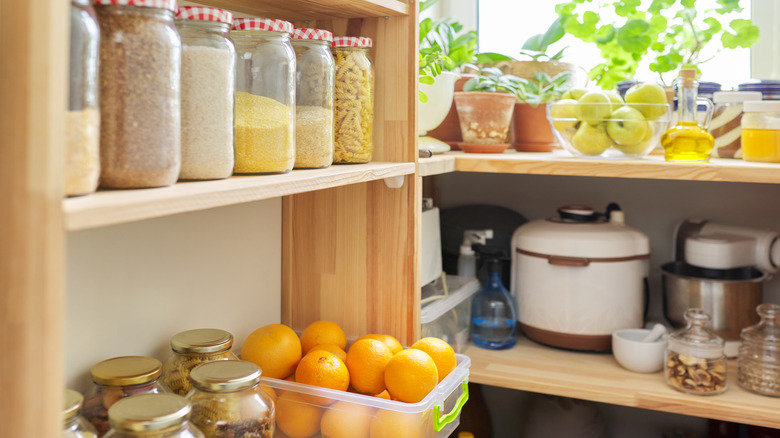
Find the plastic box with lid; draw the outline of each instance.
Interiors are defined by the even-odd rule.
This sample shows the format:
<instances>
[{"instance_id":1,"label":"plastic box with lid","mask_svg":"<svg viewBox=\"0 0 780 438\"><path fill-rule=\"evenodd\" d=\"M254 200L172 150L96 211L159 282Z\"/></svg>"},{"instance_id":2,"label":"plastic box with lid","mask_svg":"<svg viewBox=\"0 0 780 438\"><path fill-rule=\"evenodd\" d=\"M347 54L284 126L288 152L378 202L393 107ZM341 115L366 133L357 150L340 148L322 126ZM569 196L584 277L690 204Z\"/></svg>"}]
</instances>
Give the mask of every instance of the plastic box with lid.
<instances>
[{"instance_id":1,"label":"plastic box with lid","mask_svg":"<svg viewBox=\"0 0 780 438\"><path fill-rule=\"evenodd\" d=\"M467 344L469 336L469 324L472 298L480 289L479 281L475 278L451 275L446 275L443 280L439 279L432 283L422 288L422 307L420 315L421 327L421 337L427 337L431 336L439 338L449 343L457 353L461 353Z\"/></svg>"}]
</instances>

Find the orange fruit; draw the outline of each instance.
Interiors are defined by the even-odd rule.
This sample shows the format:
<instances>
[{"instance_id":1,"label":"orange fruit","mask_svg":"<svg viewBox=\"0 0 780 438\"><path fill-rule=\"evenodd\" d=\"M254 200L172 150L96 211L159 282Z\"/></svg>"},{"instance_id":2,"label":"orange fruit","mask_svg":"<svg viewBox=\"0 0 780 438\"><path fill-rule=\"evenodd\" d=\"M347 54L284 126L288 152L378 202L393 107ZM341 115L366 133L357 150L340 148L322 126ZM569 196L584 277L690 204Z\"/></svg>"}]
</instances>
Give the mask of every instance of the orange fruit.
<instances>
[{"instance_id":1,"label":"orange fruit","mask_svg":"<svg viewBox=\"0 0 780 438\"><path fill-rule=\"evenodd\" d=\"M307 354L314 346L322 344L334 344L338 346L343 350L346 348L346 336L343 330L337 324L330 321L317 321L308 325L301 334L300 337L302 348L302 354Z\"/></svg>"},{"instance_id":2,"label":"orange fruit","mask_svg":"<svg viewBox=\"0 0 780 438\"><path fill-rule=\"evenodd\" d=\"M372 419L369 430L369 438L424 438L426 427L425 420L421 413L408 413L383 409L380 409Z\"/></svg>"},{"instance_id":3,"label":"orange fruit","mask_svg":"<svg viewBox=\"0 0 780 438\"><path fill-rule=\"evenodd\" d=\"M318 350L321 350L329 352L339 357L342 361L346 360L347 353L341 348L335 344L321 344L313 347L308 351L310 352Z\"/></svg>"},{"instance_id":4,"label":"orange fruit","mask_svg":"<svg viewBox=\"0 0 780 438\"><path fill-rule=\"evenodd\" d=\"M391 350L392 354L396 354L404 349L403 348L399 341L394 337L390 335L382 334L367 334L360 337L356 340L367 339L374 339L379 341L383 343Z\"/></svg>"},{"instance_id":5,"label":"orange fruit","mask_svg":"<svg viewBox=\"0 0 780 438\"><path fill-rule=\"evenodd\" d=\"M264 377L283 379L293 373L302 356L300 340L295 332L290 328L282 324L271 324L259 328L250 334L245 340L241 350L241 359L255 363L261 368Z\"/></svg>"},{"instance_id":6,"label":"orange fruit","mask_svg":"<svg viewBox=\"0 0 780 438\"><path fill-rule=\"evenodd\" d=\"M271 387L264 385L260 384L259 387L261 389L270 397L272 401L276 402L277 399L277 395L275 390Z\"/></svg>"},{"instance_id":7,"label":"orange fruit","mask_svg":"<svg viewBox=\"0 0 780 438\"><path fill-rule=\"evenodd\" d=\"M344 391L348 389L350 381L350 376L347 368L343 361L333 354L326 351L319 350L315 350L303 357L299 363L295 373L295 382L326 388ZM302 398L315 404L324 405L330 404L334 401L320 397L306 394Z\"/></svg>"},{"instance_id":8,"label":"orange fruit","mask_svg":"<svg viewBox=\"0 0 780 438\"><path fill-rule=\"evenodd\" d=\"M413 349L407 349L393 356L385 368L385 384L392 398L409 403L415 403L421 401L438 383L438 372L434 360L426 353L421 350Z\"/></svg>"},{"instance_id":9,"label":"orange fruit","mask_svg":"<svg viewBox=\"0 0 780 438\"><path fill-rule=\"evenodd\" d=\"M436 365L440 382L456 367L457 363L454 350L448 343L441 339L434 337L426 337L415 342L410 348L420 350L426 352L434 361Z\"/></svg>"},{"instance_id":10,"label":"orange fruit","mask_svg":"<svg viewBox=\"0 0 780 438\"><path fill-rule=\"evenodd\" d=\"M321 433L324 438L363 438L368 437L370 424L374 411L372 407L365 405L352 403L345 401L340 401L328 407L322 417L321 424Z\"/></svg>"},{"instance_id":11,"label":"orange fruit","mask_svg":"<svg viewBox=\"0 0 780 438\"><path fill-rule=\"evenodd\" d=\"M381 393L373 395L376 397L384 399L391 400L391 397L388 391L386 389L381 392Z\"/></svg>"},{"instance_id":12,"label":"orange fruit","mask_svg":"<svg viewBox=\"0 0 780 438\"><path fill-rule=\"evenodd\" d=\"M347 353L346 362L350 377L350 382L357 392L365 394L377 394L386 389L384 381L384 374L387 364L393 356L392 352L386 345L379 341L372 339L362 339L354 342L350 347Z\"/></svg>"},{"instance_id":13,"label":"orange fruit","mask_svg":"<svg viewBox=\"0 0 780 438\"><path fill-rule=\"evenodd\" d=\"M291 438L306 438L318 432L323 412L322 408L309 404L302 399L300 394L292 391L285 391L278 399L275 406L276 410L276 426L286 435Z\"/></svg>"}]
</instances>

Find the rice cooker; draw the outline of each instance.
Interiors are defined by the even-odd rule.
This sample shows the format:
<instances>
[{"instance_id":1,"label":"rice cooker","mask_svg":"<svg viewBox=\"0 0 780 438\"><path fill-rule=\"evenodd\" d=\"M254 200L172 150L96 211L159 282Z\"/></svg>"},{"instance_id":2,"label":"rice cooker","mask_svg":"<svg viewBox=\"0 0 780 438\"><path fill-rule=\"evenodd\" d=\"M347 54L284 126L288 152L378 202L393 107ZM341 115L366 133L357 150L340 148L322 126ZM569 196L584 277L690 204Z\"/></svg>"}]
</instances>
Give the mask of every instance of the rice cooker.
<instances>
[{"instance_id":1,"label":"rice cooker","mask_svg":"<svg viewBox=\"0 0 780 438\"><path fill-rule=\"evenodd\" d=\"M585 206L565 206L558 209L558 217L528 222L515 230L512 241L511 291L517 302L518 322L525 334L534 341L559 348L590 351L608 351L611 347L611 333L617 329L642 327L647 296L647 280L649 265L649 241L646 234L625 224L623 212L617 204L611 203L604 214Z\"/></svg>"}]
</instances>

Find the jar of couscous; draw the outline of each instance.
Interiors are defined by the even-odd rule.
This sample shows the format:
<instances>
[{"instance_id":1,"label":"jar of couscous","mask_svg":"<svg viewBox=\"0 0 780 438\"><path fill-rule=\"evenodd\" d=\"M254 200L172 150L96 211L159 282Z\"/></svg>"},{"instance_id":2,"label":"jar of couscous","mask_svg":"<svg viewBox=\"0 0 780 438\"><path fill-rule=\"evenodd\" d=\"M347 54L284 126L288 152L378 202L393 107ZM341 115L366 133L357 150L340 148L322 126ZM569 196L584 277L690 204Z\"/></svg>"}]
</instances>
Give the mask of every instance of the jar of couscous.
<instances>
[{"instance_id":1,"label":"jar of couscous","mask_svg":"<svg viewBox=\"0 0 780 438\"><path fill-rule=\"evenodd\" d=\"M372 39L365 37L335 37L333 43L333 53L336 65L335 76L335 108L334 163L365 163L371 161L373 152L374 76L373 66L369 56L369 49L372 45Z\"/></svg>"}]
</instances>

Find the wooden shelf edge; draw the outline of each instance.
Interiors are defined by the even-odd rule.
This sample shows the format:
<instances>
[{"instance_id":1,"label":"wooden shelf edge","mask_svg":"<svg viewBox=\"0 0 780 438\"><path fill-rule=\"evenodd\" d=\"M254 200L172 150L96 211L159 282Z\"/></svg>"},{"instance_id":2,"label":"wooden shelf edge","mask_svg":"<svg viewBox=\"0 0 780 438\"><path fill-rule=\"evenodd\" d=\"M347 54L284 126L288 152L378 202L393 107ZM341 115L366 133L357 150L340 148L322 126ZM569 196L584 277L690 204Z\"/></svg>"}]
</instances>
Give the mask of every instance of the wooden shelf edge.
<instances>
[{"instance_id":1,"label":"wooden shelf edge","mask_svg":"<svg viewBox=\"0 0 780 438\"><path fill-rule=\"evenodd\" d=\"M544 346L523 337L513 349L498 351L481 349L470 344L464 353L472 359L469 380L476 383L519 390L569 397L611 404L742 423L780 429L780 399L750 393L737 385L736 361L729 361L728 389L722 394L714 396L700 396L683 394L666 385L662 372L647 374L636 373L623 369L610 354L572 352Z\"/></svg>"},{"instance_id":2,"label":"wooden shelf edge","mask_svg":"<svg viewBox=\"0 0 780 438\"><path fill-rule=\"evenodd\" d=\"M76 231L194 211L290 195L300 193L414 174L415 163L389 163L376 162L356 165L335 165L325 169L298 170L282 175L236 176L224 180L181 182L169 187L133 190L102 190L90 195L63 200L64 228L68 231Z\"/></svg>"},{"instance_id":3,"label":"wooden shelf edge","mask_svg":"<svg viewBox=\"0 0 780 438\"><path fill-rule=\"evenodd\" d=\"M443 155L439 154L428 158L418 158L418 176L422 177L448 173L455 171L455 167L456 157L452 155Z\"/></svg>"},{"instance_id":4,"label":"wooden shelf edge","mask_svg":"<svg viewBox=\"0 0 780 438\"><path fill-rule=\"evenodd\" d=\"M193 3L201 4L207 6L222 8L249 15L283 19L292 21L318 19L334 19L397 16L405 16L409 15L410 4L397 0L289 0L282 2L275 0L192 0Z\"/></svg>"}]
</instances>

